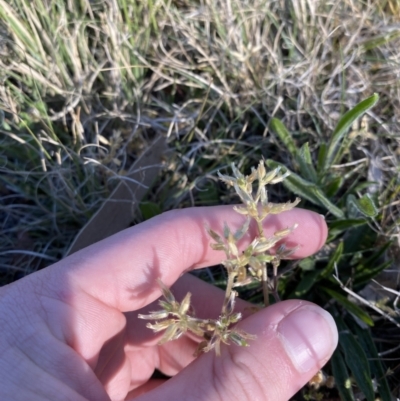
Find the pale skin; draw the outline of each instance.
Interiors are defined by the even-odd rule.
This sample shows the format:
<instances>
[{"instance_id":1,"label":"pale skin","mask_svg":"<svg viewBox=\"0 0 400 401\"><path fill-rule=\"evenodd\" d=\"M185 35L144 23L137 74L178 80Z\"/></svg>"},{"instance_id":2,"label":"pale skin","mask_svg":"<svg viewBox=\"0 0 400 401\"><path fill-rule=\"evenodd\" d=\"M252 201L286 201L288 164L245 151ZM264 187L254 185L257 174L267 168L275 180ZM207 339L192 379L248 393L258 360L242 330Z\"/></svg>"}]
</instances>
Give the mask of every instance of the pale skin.
<instances>
[{"instance_id":1,"label":"pale skin","mask_svg":"<svg viewBox=\"0 0 400 401\"><path fill-rule=\"evenodd\" d=\"M225 255L210 248L211 241L204 224L221 233L224 221L232 228L240 227L244 219L228 206L194 208L170 212L133 227L64 259L56 264L0 289L0 399L4 401L118 401L134 399L138 401L183 400L209 401L232 400L248 401L261 400L286 401L315 375L330 357L337 344L337 333L332 319L322 309L300 300L285 301L253 314L246 302L238 300L236 308L244 313L244 318L239 324L242 329L258 337L247 347L222 345L220 358L211 352L195 358L193 354L200 340L191 336L183 336L177 340L158 347L157 342L162 334L155 334L145 327L146 322L137 318L137 314L159 309L156 301L160 294L157 278L170 287L179 301L190 290L194 308L199 318L218 317L225 292L184 273L190 270L218 264ZM286 240L289 246L301 245L292 258L303 258L316 252L325 242L327 231L325 221L317 214L299 208L265 219L264 230L267 235L298 222L299 226ZM155 368L174 378L166 381L150 379ZM251 240L251 233L241 240L243 246ZM310 334L303 333L302 319L306 331L311 327Z\"/></svg>"}]
</instances>

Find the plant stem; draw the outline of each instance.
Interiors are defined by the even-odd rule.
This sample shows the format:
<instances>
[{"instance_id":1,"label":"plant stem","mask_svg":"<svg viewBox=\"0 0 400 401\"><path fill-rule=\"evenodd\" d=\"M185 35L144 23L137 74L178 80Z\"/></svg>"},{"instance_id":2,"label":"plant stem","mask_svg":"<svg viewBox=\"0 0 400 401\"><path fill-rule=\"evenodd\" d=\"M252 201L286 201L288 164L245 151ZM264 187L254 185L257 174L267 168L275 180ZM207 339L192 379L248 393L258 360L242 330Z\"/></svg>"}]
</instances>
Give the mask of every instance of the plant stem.
<instances>
[{"instance_id":1,"label":"plant stem","mask_svg":"<svg viewBox=\"0 0 400 401\"><path fill-rule=\"evenodd\" d=\"M261 222L258 218L256 221L257 221L257 225L259 233L259 237L261 238L264 237L262 222L262 220Z\"/></svg>"},{"instance_id":2,"label":"plant stem","mask_svg":"<svg viewBox=\"0 0 400 401\"><path fill-rule=\"evenodd\" d=\"M229 301L231 293L233 288L235 275L232 271L229 271L228 274L228 279L225 293L225 297L222 309L222 313L223 315L226 311L226 307Z\"/></svg>"},{"instance_id":3,"label":"plant stem","mask_svg":"<svg viewBox=\"0 0 400 401\"><path fill-rule=\"evenodd\" d=\"M262 286L263 290L264 302L265 307L269 306L269 292L268 283L267 266L265 263L262 269ZM263 238L264 236L262 224L262 222L260 219L256 219L258 229L259 233L258 238Z\"/></svg>"},{"instance_id":4,"label":"plant stem","mask_svg":"<svg viewBox=\"0 0 400 401\"><path fill-rule=\"evenodd\" d=\"M268 282L267 267L265 263L262 270L262 284L264 300L265 307L269 306L269 295Z\"/></svg>"},{"instance_id":5,"label":"plant stem","mask_svg":"<svg viewBox=\"0 0 400 401\"><path fill-rule=\"evenodd\" d=\"M274 261L273 264L273 295L277 303L278 302L280 301L280 298L278 292L278 269L280 262L278 261Z\"/></svg>"}]
</instances>

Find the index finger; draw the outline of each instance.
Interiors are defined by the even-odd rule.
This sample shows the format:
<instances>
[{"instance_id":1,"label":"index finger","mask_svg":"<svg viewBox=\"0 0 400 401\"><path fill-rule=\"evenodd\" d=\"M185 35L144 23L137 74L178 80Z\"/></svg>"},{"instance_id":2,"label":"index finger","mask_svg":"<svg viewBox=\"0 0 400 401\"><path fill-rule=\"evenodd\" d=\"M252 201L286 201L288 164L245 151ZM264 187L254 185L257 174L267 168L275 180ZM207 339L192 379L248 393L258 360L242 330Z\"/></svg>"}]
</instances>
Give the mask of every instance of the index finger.
<instances>
[{"instance_id":1,"label":"index finger","mask_svg":"<svg viewBox=\"0 0 400 401\"><path fill-rule=\"evenodd\" d=\"M222 233L225 221L233 231L244 223L244 217L233 210L232 206L214 206L183 209L168 212L128 229L78 252L51 267L57 283L66 280L70 283L75 283L84 291L109 306L122 311L131 311L141 308L158 298L160 294L156 279L161 279L167 286L171 286L184 272L196 268L219 264L224 258L224 252L212 250L209 244L213 242L204 226L210 226L214 231ZM323 217L313 212L301 209L295 209L276 215L269 216L263 223L264 232L267 237L277 231L298 224L298 228L283 240L290 247L299 246L298 250L291 256L295 258L304 258L316 252L324 244L327 234L327 227ZM249 233L242 240L243 246L251 241L256 233L255 227L250 227Z\"/></svg>"}]
</instances>

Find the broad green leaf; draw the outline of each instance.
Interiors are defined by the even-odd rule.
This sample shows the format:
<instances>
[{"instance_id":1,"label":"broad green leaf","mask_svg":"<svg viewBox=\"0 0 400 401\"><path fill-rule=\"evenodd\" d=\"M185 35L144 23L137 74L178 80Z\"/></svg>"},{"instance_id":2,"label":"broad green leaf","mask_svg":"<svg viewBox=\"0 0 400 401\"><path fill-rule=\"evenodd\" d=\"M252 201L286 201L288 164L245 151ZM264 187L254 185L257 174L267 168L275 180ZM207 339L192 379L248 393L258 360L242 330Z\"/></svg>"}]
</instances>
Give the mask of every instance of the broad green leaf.
<instances>
[{"instance_id":1,"label":"broad green leaf","mask_svg":"<svg viewBox=\"0 0 400 401\"><path fill-rule=\"evenodd\" d=\"M357 317L370 326L374 326L374 323L370 316L365 311L355 304L347 299L347 297L329 288L323 287L321 285L320 289L332 298L336 300L340 304L348 311L355 315Z\"/></svg>"},{"instance_id":2,"label":"broad green leaf","mask_svg":"<svg viewBox=\"0 0 400 401\"><path fill-rule=\"evenodd\" d=\"M327 185L324 191L327 197L331 198L332 197L340 190L344 182L344 177L342 176L338 176L334 178L327 184Z\"/></svg>"},{"instance_id":3,"label":"broad green leaf","mask_svg":"<svg viewBox=\"0 0 400 401\"><path fill-rule=\"evenodd\" d=\"M351 379L348 373L348 369L347 368L344 360L339 350L337 348L331 359L332 372L335 379L335 383L338 389L342 401L355 401L355 400L351 385Z\"/></svg>"},{"instance_id":4,"label":"broad green leaf","mask_svg":"<svg viewBox=\"0 0 400 401\"><path fill-rule=\"evenodd\" d=\"M304 271L311 271L315 269L315 259L312 257L302 259L299 263L299 267Z\"/></svg>"},{"instance_id":5,"label":"broad green leaf","mask_svg":"<svg viewBox=\"0 0 400 401\"><path fill-rule=\"evenodd\" d=\"M325 207L330 213L339 218L343 218L344 214L341 209L337 207L327 199L321 190L313 183L309 181L305 180L296 174L292 172L290 172L290 175L283 181L283 185L291 191L303 198L308 200L313 203L317 205ZM284 171L291 171L282 164L276 162L269 159L267 162L268 167L272 168L281 167Z\"/></svg>"},{"instance_id":6,"label":"broad green leaf","mask_svg":"<svg viewBox=\"0 0 400 401\"><path fill-rule=\"evenodd\" d=\"M356 203L361 213L368 217L374 217L378 214L378 210L374 202L369 194L365 194Z\"/></svg>"},{"instance_id":7,"label":"broad green leaf","mask_svg":"<svg viewBox=\"0 0 400 401\"><path fill-rule=\"evenodd\" d=\"M377 232L367 225L360 225L349 230L346 234L346 240L344 243L344 253L353 254L357 252L371 250L375 247L378 235Z\"/></svg>"},{"instance_id":8,"label":"broad green leaf","mask_svg":"<svg viewBox=\"0 0 400 401\"><path fill-rule=\"evenodd\" d=\"M339 343L345 357L345 361L351 372L358 386L365 396L367 401L374 401L375 399L368 359L363 349L350 330L338 315L335 319L337 324L339 332Z\"/></svg>"},{"instance_id":9,"label":"broad green leaf","mask_svg":"<svg viewBox=\"0 0 400 401\"><path fill-rule=\"evenodd\" d=\"M343 117L339 121L332 135L328 148L326 156L324 163L324 170L326 170L330 167L333 162L342 140L346 132L351 126L355 120L362 116L365 112L372 108L379 100L379 95L375 93L375 94L357 104L354 108L345 113Z\"/></svg>"},{"instance_id":10,"label":"broad green leaf","mask_svg":"<svg viewBox=\"0 0 400 401\"><path fill-rule=\"evenodd\" d=\"M357 199L353 194L349 194L346 198L346 214L349 219L359 218L360 214L359 207L358 209L357 203Z\"/></svg>"},{"instance_id":11,"label":"broad green leaf","mask_svg":"<svg viewBox=\"0 0 400 401\"><path fill-rule=\"evenodd\" d=\"M312 183L305 180L296 174L291 171L286 167L282 164L274 161L269 158L266 163L269 168L273 169L279 167L283 169L283 173L289 170L290 174L283 182L287 187L290 190L303 198L308 200L313 203L319 205L319 202L314 193L309 189L316 186Z\"/></svg>"},{"instance_id":12,"label":"broad green leaf","mask_svg":"<svg viewBox=\"0 0 400 401\"><path fill-rule=\"evenodd\" d=\"M143 217L144 220L147 220L159 214L162 212L160 206L156 203L148 201L140 203L139 208Z\"/></svg>"},{"instance_id":13,"label":"broad green leaf","mask_svg":"<svg viewBox=\"0 0 400 401\"><path fill-rule=\"evenodd\" d=\"M303 199L306 199L316 205L321 206L319 201L316 197L314 192L310 189L313 188L313 183L309 182L294 174L292 174L288 177L284 179L283 185L287 188L292 192L298 195Z\"/></svg>"},{"instance_id":14,"label":"broad green leaf","mask_svg":"<svg viewBox=\"0 0 400 401\"><path fill-rule=\"evenodd\" d=\"M321 273L321 277L324 278L330 277L335 268L335 265L339 262L343 252L343 242L340 242L330 259L327 265Z\"/></svg>"},{"instance_id":15,"label":"broad green leaf","mask_svg":"<svg viewBox=\"0 0 400 401\"><path fill-rule=\"evenodd\" d=\"M275 118L271 118L270 123L270 127L272 130L279 138L291 154L293 158L295 158L297 153L297 147L291 135L284 125L279 119Z\"/></svg>"},{"instance_id":16,"label":"broad green leaf","mask_svg":"<svg viewBox=\"0 0 400 401\"><path fill-rule=\"evenodd\" d=\"M369 194L365 194L358 200L353 194L349 194L346 199L347 213L350 216L355 216L360 213L367 217L374 217L378 214L378 210L372 199Z\"/></svg>"},{"instance_id":17,"label":"broad green leaf","mask_svg":"<svg viewBox=\"0 0 400 401\"><path fill-rule=\"evenodd\" d=\"M310 151L308 142L307 141L300 149L298 153L297 160L298 161L301 174L307 179L314 183L316 183L317 179L317 174L313 165L313 164Z\"/></svg>"},{"instance_id":18,"label":"broad green leaf","mask_svg":"<svg viewBox=\"0 0 400 401\"><path fill-rule=\"evenodd\" d=\"M300 159L304 160L304 162L308 164L312 164L312 159L311 154L309 148L309 144L307 141L299 150L298 154Z\"/></svg>"},{"instance_id":19,"label":"broad green leaf","mask_svg":"<svg viewBox=\"0 0 400 401\"><path fill-rule=\"evenodd\" d=\"M386 376L386 373L380 357L379 356L374 342L369 329L363 329L353 320L350 327L356 336L358 341L363 348L366 354L369 361L370 366L373 377L377 380L378 384L378 392L380 396L382 401L392 401L391 393Z\"/></svg>"},{"instance_id":20,"label":"broad green leaf","mask_svg":"<svg viewBox=\"0 0 400 401\"><path fill-rule=\"evenodd\" d=\"M317 198L321 205L325 206L326 209L335 216L339 218L341 218L345 217L343 211L339 208L334 205L324 194L319 188L315 187L312 190Z\"/></svg>"},{"instance_id":21,"label":"broad green leaf","mask_svg":"<svg viewBox=\"0 0 400 401\"><path fill-rule=\"evenodd\" d=\"M318 280L319 274L320 276L320 272L319 270L316 270L306 273L300 282L297 286L295 290L295 295L296 297L300 297L307 293L313 286Z\"/></svg>"}]
</instances>

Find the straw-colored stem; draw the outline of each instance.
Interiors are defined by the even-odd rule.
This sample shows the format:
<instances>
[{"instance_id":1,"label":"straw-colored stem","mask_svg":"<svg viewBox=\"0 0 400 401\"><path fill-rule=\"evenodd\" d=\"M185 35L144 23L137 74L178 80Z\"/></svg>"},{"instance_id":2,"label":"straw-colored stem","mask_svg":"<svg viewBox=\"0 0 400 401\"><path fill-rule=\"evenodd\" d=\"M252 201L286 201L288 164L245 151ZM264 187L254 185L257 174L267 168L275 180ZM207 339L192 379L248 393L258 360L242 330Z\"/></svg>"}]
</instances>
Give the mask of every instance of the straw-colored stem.
<instances>
[{"instance_id":1,"label":"straw-colored stem","mask_svg":"<svg viewBox=\"0 0 400 401\"><path fill-rule=\"evenodd\" d=\"M262 225L262 221L261 221L257 219L256 222L257 220L257 224L259 235L259 237L264 237L263 227Z\"/></svg>"},{"instance_id":2,"label":"straw-colored stem","mask_svg":"<svg viewBox=\"0 0 400 401\"><path fill-rule=\"evenodd\" d=\"M264 265L262 271L262 284L264 300L265 307L269 306L269 293L268 282L267 267L268 266Z\"/></svg>"},{"instance_id":3,"label":"straw-colored stem","mask_svg":"<svg viewBox=\"0 0 400 401\"><path fill-rule=\"evenodd\" d=\"M280 298L278 292L278 272L279 262L275 262L274 264L273 262L273 295L274 297L276 302L280 302Z\"/></svg>"},{"instance_id":4,"label":"straw-colored stem","mask_svg":"<svg viewBox=\"0 0 400 401\"><path fill-rule=\"evenodd\" d=\"M228 279L225 293L225 297L222 309L222 314L226 313L226 308L230 298L231 293L233 289L235 274L231 271L229 271L228 274Z\"/></svg>"}]
</instances>

